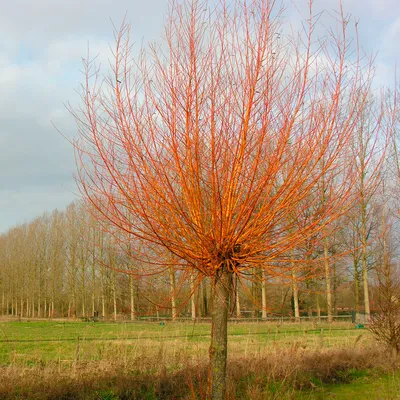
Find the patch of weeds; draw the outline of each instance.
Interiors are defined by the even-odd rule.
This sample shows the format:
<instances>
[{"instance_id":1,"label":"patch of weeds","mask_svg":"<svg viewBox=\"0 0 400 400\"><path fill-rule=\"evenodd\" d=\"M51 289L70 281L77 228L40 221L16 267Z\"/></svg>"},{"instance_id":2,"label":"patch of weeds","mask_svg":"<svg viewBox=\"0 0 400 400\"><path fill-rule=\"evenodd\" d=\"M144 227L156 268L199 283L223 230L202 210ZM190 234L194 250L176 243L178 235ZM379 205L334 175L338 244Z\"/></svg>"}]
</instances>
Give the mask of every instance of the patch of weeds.
<instances>
[{"instance_id":1,"label":"patch of weeds","mask_svg":"<svg viewBox=\"0 0 400 400\"><path fill-rule=\"evenodd\" d=\"M361 378L368 377L369 374L367 370L351 368L343 371L337 371L336 376L337 374L337 380L342 383L347 383Z\"/></svg>"},{"instance_id":2,"label":"patch of weeds","mask_svg":"<svg viewBox=\"0 0 400 400\"><path fill-rule=\"evenodd\" d=\"M120 397L116 395L115 395L113 390L101 390L96 393L95 398L97 400L120 400Z\"/></svg>"}]
</instances>

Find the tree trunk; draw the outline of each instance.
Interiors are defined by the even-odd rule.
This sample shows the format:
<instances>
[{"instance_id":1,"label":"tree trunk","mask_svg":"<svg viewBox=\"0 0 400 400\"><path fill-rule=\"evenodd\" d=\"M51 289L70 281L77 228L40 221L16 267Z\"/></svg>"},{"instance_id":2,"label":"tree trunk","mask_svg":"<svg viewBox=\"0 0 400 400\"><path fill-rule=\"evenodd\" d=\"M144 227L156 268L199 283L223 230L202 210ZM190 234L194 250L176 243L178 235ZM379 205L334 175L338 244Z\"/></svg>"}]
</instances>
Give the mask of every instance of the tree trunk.
<instances>
[{"instance_id":1,"label":"tree trunk","mask_svg":"<svg viewBox=\"0 0 400 400\"><path fill-rule=\"evenodd\" d=\"M169 268L170 285L171 301L171 313L172 321L175 321L176 319L177 314L176 310L176 306L175 279L175 274L172 268Z\"/></svg>"},{"instance_id":2,"label":"tree trunk","mask_svg":"<svg viewBox=\"0 0 400 400\"><path fill-rule=\"evenodd\" d=\"M38 303L37 316L39 318L41 318L41 294L40 283L39 285L39 290L38 301L37 305Z\"/></svg>"},{"instance_id":3,"label":"tree trunk","mask_svg":"<svg viewBox=\"0 0 400 400\"><path fill-rule=\"evenodd\" d=\"M320 322L321 318L321 311L320 306L319 295L318 290L315 295L316 304L317 314L318 321Z\"/></svg>"},{"instance_id":4,"label":"tree trunk","mask_svg":"<svg viewBox=\"0 0 400 400\"><path fill-rule=\"evenodd\" d=\"M295 320L296 322L300 322L299 305L298 289L296 273L296 269L294 265L294 263L292 260L292 290L293 300L294 310Z\"/></svg>"},{"instance_id":5,"label":"tree trunk","mask_svg":"<svg viewBox=\"0 0 400 400\"><path fill-rule=\"evenodd\" d=\"M130 317L132 321L136 319L135 309L134 294L134 279L132 273L130 276L130 309L131 307L130 313Z\"/></svg>"},{"instance_id":6,"label":"tree trunk","mask_svg":"<svg viewBox=\"0 0 400 400\"><path fill-rule=\"evenodd\" d=\"M3 286L2 297L2 315L5 315L6 314L5 309L5 295L4 288Z\"/></svg>"},{"instance_id":7,"label":"tree trunk","mask_svg":"<svg viewBox=\"0 0 400 400\"><path fill-rule=\"evenodd\" d=\"M192 320L195 320L196 318L196 309L195 298L194 277L192 273L190 276L190 281L191 299L191 316Z\"/></svg>"},{"instance_id":8,"label":"tree trunk","mask_svg":"<svg viewBox=\"0 0 400 400\"><path fill-rule=\"evenodd\" d=\"M367 259L367 247L366 226L366 221L363 221L362 225L362 234L363 238L362 251L362 269L363 279L364 299L364 303L365 317L367 322L369 321L370 317L370 313L369 290L368 278Z\"/></svg>"},{"instance_id":9,"label":"tree trunk","mask_svg":"<svg viewBox=\"0 0 400 400\"><path fill-rule=\"evenodd\" d=\"M265 320L267 319L267 303L266 284L266 277L264 271L262 271L262 289L262 319Z\"/></svg>"},{"instance_id":10,"label":"tree trunk","mask_svg":"<svg viewBox=\"0 0 400 400\"><path fill-rule=\"evenodd\" d=\"M353 263L354 265L354 285L355 305L355 311L357 315L359 312L360 299L359 296L359 276L358 265L358 261L354 259Z\"/></svg>"},{"instance_id":11,"label":"tree trunk","mask_svg":"<svg viewBox=\"0 0 400 400\"><path fill-rule=\"evenodd\" d=\"M202 300L203 312L203 316L206 317L208 316L208 306L207 289L206 280L204 279L201 285L202 287Z\"/></svg>"},{"instance_id":12,"label":"tree trunk","mask_svg":"<svg viewBox=\"0 0 400 400\"><path fill-rule=\"evenodd\" d=\"M257 275L257 270L253 270L253 278L251 282L251 293L253 300L252 304L253 310L253 315L252 315L254 319L258 319L259 311L259 304L260 306L259 299L259 283L257 280L258 276Z\"/></svg>"},{"instance_id":13,"label":"tree trunk","mask_svg":"<svg viewBox=\"0 0 400 400\"><path fill-rule=\"evenodd\" d=\"M324 238L324 245L323 243L324 251L324 267L325 271L326 289L326 293L327 315L327 319L328 323L329 323L333 322L332 305L332 292L331 277L331 273L329 263L328 245L327 240L328 239Z\"/></svg>"},{"instance_id":14,"label":"tree trunk","mask_svg":"<svg viewBox=\"0 0 400 400\"><path fill-rule=\"evenodd\" d=\"M226 394L226 375L227 353L227 337L228 315L229 301L232 284L232 274L223 269L219 271L214 279L213 291L212 326L210 352L211 389L211 400L225 400Z\"/></svg>"},{"instance_id":15,"label":"tree trunk","mask_svg":"<svg viewBox=\"0 0 400 400\"><path fill-rule=\"evenodd\" d=\"M241 318L240 298L239 293L239 282L240 282L237 276L236 277L236 316L237 318Z\"/></svg>"},{"instance_id":16,"label":"tree trunk","mask_svg":"<svg viewBox=\"0 0 400 400\"><path fill-rule=\"evenodd\" d=\"M332 266L333 278L333 308L332 306L333 312L333 316L337 315L337 269L335 261Z\"/></svg>"},{"instance_id":17,"label":"tree trunk","mask_svg":"<svg viewBox=\"0 0 400 400\"><path fill-rule=\"evenodd\" d=\"M103 321L106 315L106 304L105 297L106 293L104 292L106 291L105 284L105 267L102 267L101 272L101 298L102 316Z\"/></svg>"},{"instance_id":18,"label":"tree trunk","mask_svg":"<svg viewBox=\"0 0 400 400\"><path fill-rule=\"evenodd\" d=\"M113 309L114 321L118 320L117 319L117 308L116 291L116 279L115 272L113 272L112 281L113 302Z\"/></svg>"},{"instance_id":19,"label":"tree trunk","mask_svg":"<svg viewBox=\"0 0 400 400\"><path fill-rule=\"evenodd\" d=\"M101 297L102 309L102 318L104 319L106 314L105 301L105 297L104 292Z\"/></svg>"}]
</instances>

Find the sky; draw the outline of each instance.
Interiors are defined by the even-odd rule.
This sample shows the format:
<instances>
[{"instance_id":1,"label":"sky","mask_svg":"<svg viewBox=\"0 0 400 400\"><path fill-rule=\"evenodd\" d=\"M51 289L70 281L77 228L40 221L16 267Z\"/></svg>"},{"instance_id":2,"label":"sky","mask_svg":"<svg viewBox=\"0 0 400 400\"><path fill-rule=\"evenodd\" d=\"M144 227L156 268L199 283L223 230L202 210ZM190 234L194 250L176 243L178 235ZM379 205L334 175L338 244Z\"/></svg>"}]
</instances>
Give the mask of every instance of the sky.
<instances>
[{"instance_id":1,"label":"sky","mask_svg":"<svg viewBox=\"0 0 400 400\"><path fill-rule=\"evenodd\" d=\"M113 23L118 26L125 16L132 26L131 30L133 42L138 43L159 39L163 31L165 15L169 0L0 0L0 233L17 224L26 222L45 212L64 208L78 196L73 176L75 169L73 148L63 135L71 138L76 135L75 121L66 108L67 102L77 108L80 103L76 92L83 77L80 71L82 57L86 57L89 48L92 55L98 55L99 59L106 65L113 39ZM342 0L345 13L351 13L358 21L360 41L366 52L376 55L376 76L375 87L392 85L395 65L400 63L400 2L396 0ZM286 3L285 15L295 27L300 21L299 11L305 10L305 0L293 0ZM314 0L316 9L336 10L340 0Z\"/></svg>"}]
</instances>

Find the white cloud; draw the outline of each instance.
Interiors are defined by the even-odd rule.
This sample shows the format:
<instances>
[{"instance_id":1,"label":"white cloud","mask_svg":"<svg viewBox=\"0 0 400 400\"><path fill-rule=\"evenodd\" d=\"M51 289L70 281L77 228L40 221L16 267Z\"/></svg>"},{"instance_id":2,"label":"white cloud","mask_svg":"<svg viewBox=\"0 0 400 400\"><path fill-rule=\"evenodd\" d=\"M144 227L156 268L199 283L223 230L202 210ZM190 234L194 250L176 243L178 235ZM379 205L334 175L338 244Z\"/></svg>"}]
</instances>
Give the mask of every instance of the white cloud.
<instances>
[{"instance_id":1,"label":"white cloud","mask_svg":"<svg viewBox=\"0 0 400 400\"><path fill-rule=\"evenodd\" d=\"M111 18L118 26L128 11L127 20L132 23L132 40L139 44L144 36L145 40L158 38L163 31L163 18L168 4L167 0L15 0L7 2L3 1L0 16L0 149L0 231L16 223L57 207L64 207L73 197L74 184L71 173L75 170L72 147L52 126L51 120L67 135L73 136L76 128L74 121L62 104L69 102L77 106L78 99L75 92L82 78L79 72L82 57L86 57L88 41L92 55L100 54L99 61L106 65L109 54L109 43L113 42ZM372 52L374 43L382 44L384 53L378 61L377 69L378 81L386 85L396 57L400 56L397 44L400 39L400 17L397 21L393 16L400 14L399 0L342 0L345 11L353 14L361 19L359 27L361 41ZM320 8L337 9L340 0L315 0L316 11ZM297 14L289 0L286 15L291 17L294 25L300 27ZM306 0L292 0L305 12Z\"/></svg>"}]
</instances>

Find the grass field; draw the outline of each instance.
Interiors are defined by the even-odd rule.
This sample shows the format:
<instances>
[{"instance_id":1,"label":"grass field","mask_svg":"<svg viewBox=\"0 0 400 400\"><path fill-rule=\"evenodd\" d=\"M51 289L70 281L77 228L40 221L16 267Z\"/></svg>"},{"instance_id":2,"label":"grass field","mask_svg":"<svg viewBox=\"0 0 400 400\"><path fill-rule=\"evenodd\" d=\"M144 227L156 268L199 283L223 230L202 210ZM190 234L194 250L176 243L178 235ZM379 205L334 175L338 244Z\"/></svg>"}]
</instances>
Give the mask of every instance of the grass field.
<instances>
[{"instance_id":1,"label":"grass field","mask_svg":"<svg viewBox=\"0 0 400 400\"><path fill-rule=\"evenodd\" d=\"M64 399L181 399L206 398L208 348L210 335L210 324L188 322L164 323L111 323L44 321L20 322L0 322L0 398ZM319 324L312 323L296 324L248 323L242 322L229 324L229 361L228 394L231 399L338 398L396 398L396 389L400 388L396 362L388 360L366 329L356 329L351 323ZM373 393L386 393L388 397L369 397ZM367 393L362 388L369 388Z\"/></svg>"},{"instance_id":2,"label":"grass field","mask_svg":"<svg viewBox=\"0 0 400 400\"><path fill-rule=\"evenodd\" d=\"M131 352L158 352L162 349L168 352L173 352L183 350L190 355L193 351L198 357L204 350L207 354L210 335L210 323L166 323L162 325L158 323L113 323L59 322L0 322L0 364L21 363L31 364L38 361L42 363L47 361L66 360L97 360L101 359L101 350L107 347L127 348ZM256 323L234 323L229 325L229 345L236 354L245 356L259 354L273 346L285 347L295 345L311 348L351 346L360 335L364 342L372 340L366 330L356 330L352 324L345 323L329 324L278 324Z\"/></svg>"}]
</instances>

